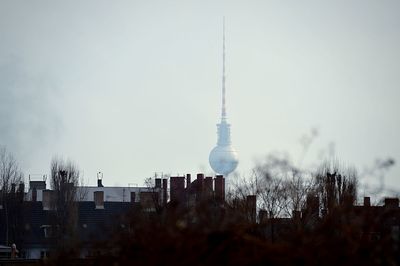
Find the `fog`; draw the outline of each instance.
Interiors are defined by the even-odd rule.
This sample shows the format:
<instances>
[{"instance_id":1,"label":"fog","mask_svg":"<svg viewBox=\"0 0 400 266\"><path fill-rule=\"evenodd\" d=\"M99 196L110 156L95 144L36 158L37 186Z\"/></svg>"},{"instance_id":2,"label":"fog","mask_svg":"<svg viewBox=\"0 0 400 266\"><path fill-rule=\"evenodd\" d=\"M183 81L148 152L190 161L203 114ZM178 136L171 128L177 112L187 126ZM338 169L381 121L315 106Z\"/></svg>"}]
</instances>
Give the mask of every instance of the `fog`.
<instances>
[{"instance_id":1,"label":"fog","mask_svg":"<svg viewBox=\"0 0 400 266\"><path fill-rule=\"evenodd\" d=\"M176 174L203 172L211 173L207 157L216 141L216 124L219 119L222 60L222 16L226 21L228 118L232 125L232 139L240 158L238 173L247 174L256 160L271 152L286 152L297 162L302 158L301 138L315 128L319 132L302 163L304 167L316 164L329 155L356 167L361 172L378 158L392 157L398 162L400 158L400 120L398 107L400 76L400 22L398 1L235 1L145 1L2 1L0 5L0 142L16 155L26 175L48 173L51 156L61 155L76 161L88 182L94 185L97 171L103 171L105 185L142 184L145 177L152 176L155 172ZM396 164L385 179L387 187L399 189L400 168Z\"/></svg>"}]
</instances>

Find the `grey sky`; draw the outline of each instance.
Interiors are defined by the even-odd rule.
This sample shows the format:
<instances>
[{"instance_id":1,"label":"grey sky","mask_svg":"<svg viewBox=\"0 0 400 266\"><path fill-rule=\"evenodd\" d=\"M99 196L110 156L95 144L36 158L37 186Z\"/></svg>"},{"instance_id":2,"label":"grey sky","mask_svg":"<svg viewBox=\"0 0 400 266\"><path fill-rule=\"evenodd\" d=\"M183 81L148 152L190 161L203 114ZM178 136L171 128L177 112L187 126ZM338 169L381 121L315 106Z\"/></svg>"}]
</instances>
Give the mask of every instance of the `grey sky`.
<instances>
[{"instance_id":1,"label":"grey sky","mask_svg":"<svg viewBox=\"0 0 400 266\"><path fill-rule=\"evenodd\" d=\"M304 164L320 161L320 156L334 143L336 157L360 170L373 164L376 158L392 157L400 162L400 122L398 102L400 98L400 1L394 1L192 1L0 1L0 143L15 153L26 173L47 173L52 155L59 154L72 159L78 163L90 183L94 183L97 170L104 172L105 185L140 183L155 172L176 173L211 171L208 165L208 155L216 141L216 126L220 112L222 16L226 16L227 52L227 86L228 114L232 127L232 138L240 156L239 173L247 173L257 158L274 151L287 151L296 162L301 154L300 138L316 127L320 134L311 147ZM387 176L387 186L400 189L400 166L396 165Z\"/></svg>"}]
</instances>

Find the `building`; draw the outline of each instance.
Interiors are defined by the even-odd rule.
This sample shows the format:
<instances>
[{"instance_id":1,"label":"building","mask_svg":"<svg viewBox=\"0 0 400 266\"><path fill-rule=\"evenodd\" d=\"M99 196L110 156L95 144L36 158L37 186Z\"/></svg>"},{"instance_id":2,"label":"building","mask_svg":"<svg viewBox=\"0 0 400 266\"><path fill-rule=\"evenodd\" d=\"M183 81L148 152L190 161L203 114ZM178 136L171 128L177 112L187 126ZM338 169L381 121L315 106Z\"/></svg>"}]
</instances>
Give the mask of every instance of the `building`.
<instances>
[{"instance_id":1,"label":"building","mask_svg":"<svg viewBox=\"0 0 400 266\"><path fill-rule=\"evenodd\" d=\"M321 208L319 198L314 196L308 196L306 203L305 208L300 211L293 211L292 217L282 218L270 218L267 211L263 210L259 210L258 218L259 226L265 237L269 239L278 239L287 237L288 232L295 232L297 227L301 227L309 233L314 229L318 228L318 234L321 234L326 228L340 230L339 225L345 226L347 233L352 232L357 232L357 238L369 241L389 240L396 244L400 244L400 206L398 198L385 198L383 205L379 205L371 206L370 197L364 197L363 205L353 205L348 208L343 206L333 211L333 216L329 216L329 212ZM324 219L328 217L333 219Z\"/></svg>"},{"instance_id":2,"label":"building","mask_svg":"<svg viewBox=\"0 0 400 266\"><path fill-rule=\"evenodd\" d=\"M112 238L113 232L127 230L129 220L127 216L135 212L144 212L150 214L160 211L166 206L184 202L188 206L193 206L198 202L212 198L222 202L225 196L225 179L221 176L213 177L206 177L202 174L197 174L197 179L191 182L191 174L184 176L174 176L169 178L170 190L168 190L168 179L155 177L153 186L145 187L108 187L103 185L102 181L99 177L97 186L85 186L73 187L66 184L66 188L73 189L75 198L67 217L73 216L71 220L65 221L72 224L76 233L75 240L80 246L80 256L84 258L94 255L96 251L93 247L94 243ZM46 180L40 181L30 181L27 193L22 185L11 195L18 204L16 215L15 223L8 227L16 229L15 234L7 239L7 226L0 226L0 243L8 244L2 247L2 256L7 256L9 250L7 246L16 243L20 252L20 257L28 259L39 259L49 257L59 243L61 226L56 216L63 211L57 204L57 191L46 189ZM0 203L0 221L5 221L8 214Z\"/></svg>"},{"instance_id":3,"label":"building","mask_svg":"<svg viewBox=\"0 0 400 266\"><path fill-rule=\"evenodd\" d=\"M173 203L181 204L187 207L192 207L197 205L198 203L211 200L222 203L225 199L225 179L222 175L218 175L214 178L210 176L206 177L203 173L198 173L195 180L191 181L191 177L190 173L185 176L174 176L170 177L170 202Z\"/></svg>"},{"instance_id":4,"label":"building","mask_svg":"<svg viewBox=\"0 0 400 266\"><path fill-rule=\"evenodd\" d=\"M111 187L103 186L102 180L98 179L98 186L84 186L72 188L75 194L75 200L73 204L73 210L68 210L68 216L76 216L73 221L77 234L77 240L82 246L80 253L83 258L91 255L91 243L107 239L114 228L124 228L124 216L128 213L137 209L143 210L147 212L155 212L157 207L167 202L167 185L165 181L163 189L161 179L156 179L155 187ZM60 229L57 219L57 215L60 210L55 201L57 192L46 188L46 181L29 181L29 191L25 193L22 185L11 196L13 206L17 206L17 211L8 227L0 225L0 243L16 243L20 251L20 257L28 259L36 259L48 257L54 249L58 242L57 234ZM5 221L9 215L0 203L0 221ZM13 228L15 232L11 232L10 228Z\"/></svg>"},{"instance_id":5,"label":"building","mask_svg":"<svg viewBox=\"0 0 400 266\"><path fill-rule=\"evenodd\" d=\"M217 124L217 133L218 137L217 144L211 151L209 157L209 162L212 169L218 174L222 175L226 177L231 173L237 168L239 162L238 157L236 150L232 146L230 130L231 125L227 122L226 103L226 90L225 83L226 79L225 72L225 28L224 26L223 35L223 60L222 83L222 101L221 120L219 124Z\"/></svg>"}]
</instances>

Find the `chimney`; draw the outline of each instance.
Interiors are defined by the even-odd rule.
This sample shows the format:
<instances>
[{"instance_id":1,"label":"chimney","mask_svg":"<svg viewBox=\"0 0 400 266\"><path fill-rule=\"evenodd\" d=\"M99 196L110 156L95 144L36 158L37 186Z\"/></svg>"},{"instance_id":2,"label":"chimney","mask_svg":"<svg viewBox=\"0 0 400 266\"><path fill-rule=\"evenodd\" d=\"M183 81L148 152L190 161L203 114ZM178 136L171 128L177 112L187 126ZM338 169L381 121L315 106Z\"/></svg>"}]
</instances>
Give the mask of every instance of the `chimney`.
<instances>
[{"instance_id":1,"label":"chimney","mask_svg":"<svg viewBox=\"0 0 400 266\"><path fill-rule=\"evenodd\" d=\"M370 197L364 197L364 207L366 207L369 206L367 207L371 206L370 199Z\"/></svg>"},{"instance_id":2,"label":"chimney","mask_svg":"<svg viewBox=\"0 0 400 266\"><path fill-rule=\"evenodd\" d=\"M167 204L167 200L168 194L167 195L168 187L168 181L165 177L162 181L163 197L163 202L165 206Z\"/></svg>"},{"instance_id":3,"label":"chimney","mask_svg":"<svg viewBox=\"0 0 400 266\"><path fill-rule=\"evenodd\" d=\"M30 181L29 184L29 189L32 190L35 188L38 190L42 190L46 189L46 182L44 181Z\"/></svg>"},{"instance_id":4,"label":"chimney","mask_svg":"<svg viewBox=\"0 0 400 266\"><path fill-rule=\"evenodd\" d=\"M301 219L301 211L295 210L292 211L292 216L293 220L296 220L297 221Z\"/></svg>"},{"instance_id":5,"label":"chimney","mask_svg":"<svg viewBox=\"0 0 400 266\"><path fill-rule=\"evenodd\" d=\"M184 199L184 194L185 186L184 188L185 181L185 177L183 176L176 176L174 177L170 177L170 200L173 201L178 202L182 202Z\"/></svg>"},{"instance_id":6,"label":"chimney","mask_svg":"<svg viewBox=\"0 0 400 266\"><path fill-rule=\"evenodd\" d=\"M214 181L215 183L215 194L216 200L223 202L225 198L225 180L223 176L221 175L217 175Z\"/></svg>"},{"instance_id":7,"label":"chimney","mask_svg":"<svg viewBox=\"0 0 400 266\"><path fill-rule=\"evenodd\" d=\"M310 218L314 221L320 217L319 214L319 197L310 194L310 195L307 196L306 201L306 206L304 215L301 216L308 219Z\"/></svg>"},{"instance_id":8,"label":"chimney","mask_svg":"<svg viewBox=\"0 0 400 266\"><path fill-rule=\"evenodd\" d=\"M250 222L255 223L256 221L256 201L257 203L256 195L248 195L246 198L246 202L248 214L248 217Z\"/></svg>"},{"instance_id":9,"label":"chimney","mask_svg":"<svg viewBox=\"0 0 400 266\"><path fill-rule=\"evenodd\" d=\"M189 191L191 184L191 174L187 174L186 177L186 187Z\"/></svg>"},{"instance_id":10,"label":"chimney","mask_svg":"<svg viewBox=\"0 0 400 266\"><path fill-rule=\"evenodd\" d=\"M23 202L24 201L25 191L25 186L23 182L22 181L19 185L18 190L18 195L20 202Z\"/></svg>"},{"instance_id":11,"label":"chimney","mask_svg":"<svg viewBox=\"0 0 400 266\"><path fill-rule=\"evenodd\" d=\"M197 180L203 180L204 178L204 174L200 173L198 173L197 176Z\"/></svg>"},{"instance_id":12,"label":"chimney","mask_svg":"<svg viewBox=\"0 0 400 266\"><path fill-rule=\"evenodd\" d=\"M319 198L316 196L308 195L306 201L306 205L307 209L312 211L313 212L319 212Z\"/></svg>"},{"instance_id":13,"label":"chimney","mask_svg":"<svg viewBox=\"0 0 400 266\"><path fill-rule=\"evenodd\" d=\"M213 193L213 178L211 177L206 177L204 180L204 195L207 199L212 197Z\"/></svg>"},{"instance_id":14,"label":"chimney","mask_svg":"<svg viewBox=\"0 0 400 266\"><path fill-rule=\"evenodd\" d=\"M399 199L397 198L385 198L385 204L384 206L388 208L398 208L399 206Z\"/></svg>"},{"instance_id":15,"label":"chimney","mask_svg":"<svg viewBox=\"0 0 400 266\"><path fill-rule=\"evenodd\" d=\"M38 201L37 200L37 191L36 187L33 187L32 192L32 199L30 199L34 202Z\"/></svg>"},{"instance_id":16,"label":"chimney","mask_svg":"<svg viewBox=\"0 0 400 266\"><path fill-rule=\"evenodd\" d=\"M136 193L134 192L130 192L131 203L135 203L136 195Z\"/></svg>"},{"instance_id":17,"label":"chimney","mask_svg":"<svg viewBox=\"0 0 400 266\"><path fill-rule=\"evenodd\" d=\"M259 219L260 223L266 223L268 220L268 211L266 210L260 210L259 213Z\"/></svg>"},{"instance_id":18,"label":"chimney","mask_svg":"<svg viewBox=\"0 0 400 266\"><path fill-rule=\"evenodd\" d=\"M54 191L45 189L47 190L45 190L42 191L42 202L43 210L53 210L54 208Z\"/></svg>"},{"instance_id":19,"label":"chimney","mask_svg":"<svg viewBox=\"0 0 400 266\"><path fill-rule=\"evenodd\" d=\"M204 187L207 192L212 192L213 190L213 178L211 177L206 177L204 181Z\"/></svg>"},{"instance_id":20,"label":"chimney","mask_svg":"<svg viewBox=\"0 0 400 266\"><path fill-rule=\"evenodd\" d=\"M197 174L196 187L197 185L196 190L196 198L198 201L201 200L203 191L204 189L204 174L199 173Z\"/></svg>"},{"instance_id":21,"label":"chimney","mask_svg":"<svg viewBox=\"0 0 400 266\"><path fill-rule=\"evenodd\" d=\"M97 183L97 187L104 187L102 183L102 179L100 178L98 178Z\"/></svg>"},{"instance_id":22,"label":"chimney","mask_svg":"<svg viewBox=\"0 0 400 266\"><path fill-rule=\"evenodd\" d=\"M25 191L25 186L23 182L22 181L19 185L18 191L20 192L18 193L24 193Z\"/></svg>"},{"instance_id":23,"label":"chimney","mask_svg":"<svg viewBox=\"0 0 400 266\"><path fill-rule=\"evenodd\" d=\"M104 191L96 191L94 192L94 196L95 208L98 209L104 209Z\"/></svg>"},{"instance_id":24,"label":"chimney","mask_svg":"<svg viewBox=\"0 0 400 266\"><path fill-rule=\"evenodd\" d=\"M155 188L161 188L161 178L155 178Z\"/></svg>"}]
</instances>

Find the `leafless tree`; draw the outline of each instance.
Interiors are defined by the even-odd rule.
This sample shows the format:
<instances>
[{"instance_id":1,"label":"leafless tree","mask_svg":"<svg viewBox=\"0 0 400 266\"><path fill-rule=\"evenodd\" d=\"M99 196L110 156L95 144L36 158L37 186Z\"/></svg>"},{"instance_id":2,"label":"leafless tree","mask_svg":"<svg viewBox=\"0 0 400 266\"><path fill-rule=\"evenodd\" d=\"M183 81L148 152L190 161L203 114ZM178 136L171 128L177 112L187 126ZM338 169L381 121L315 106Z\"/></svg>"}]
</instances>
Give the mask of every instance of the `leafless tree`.
<instances>
[{"instance_id":1,"label":"leafless tree","mask_svg":"<svg viewBox=\"0 0 400 266\"><path fill-rule=\"evenodd\" d=\"M23 183L23 175L14 156L4 147L0 147L0 204L4 210L5 218L4 224L6 229L5 238L8 245L10 240L14 242L16 241L16 233L19 214L22 210L20 209L22 208L21 204L23 199L24 191L16 191L16 185Z\"/></svg>"},{"instance_id":2,"label":"leafless tree","mask_svg":"<svg viewBox=\"0 0 400 266\"><path fill-rule=\"evenodd\" d=\"M77 215L77 200L79 200L79 195L77 195L77 188L80 183L80 172L76 164L71 161L66 161L57 157L53 157L50 168L51 168L51 173L50 178L51 184L51 188L53 192L52 196L52 204L55 211L55 218L53 231L59 242L58 243L62 248L74 240L76 231Z\"/></svg>"},{"instance_id":3,"label":"leafless tree","mask_svg":"<svg viewBox=\"0 0 400 266\"><path fill-rule=\"evenodd\" d=\"M246 205L245 200L248 195L255 195L257 198L257 204L258 208L268 211L269 217L276 217L282 215L287 203L287 193L286 193L283 180L279 178L271 176L270 174L266 169L257 167L249 177L237 177L235 181L232 184L232 189L228 196L234 204L238 205L242 204L244 209Z\"/></svg>"},{"instance_id":4,"label":"leafless tree","mask_svg":"<svg viewBox=\"0 0 400 266\"><path fill-rule=\"evenodd\" d=\"M322 208L328 212L332 211L336 207L341 207L352 206L355 202L357 198L357 188L358 184L356 170L349 168L351 169L344 170L339 167L337 163L325 163L317 173L315 177L316 183L316 193L319 197L322 204Z\"/></svg>"},{"instance_id":5,"label":"leafless tree","mask_svg":"<svg viewBox=\"0 0 400 266\"><path fill-rule=\"evenodd\" d=\"M257 188L255 192L258 198L258 206L262 209L267 210L270 217L280 217L278 216L288 217L292 216L293 211L299 211L304 208L307 196L310 192L314 190L314 183L312 178L310 172L302 170L296 166L287 156L281 155L269 154L264 161L257 163L253 171L253 183L257 184Z\"/></svg>"},{"instance_id":6,"label":"leafless tree","mask_svg":"<svg viewBox=\"0 0 400 266\"><path fill-rule=\"evenodd\" d=\"M157 213L161 212L162 208L161 199L161 187L157 188L155 185L155 178L150 177L145 179L145 185L148 191L144 191L140 192L140 199L142 208L149 209L149 210L154 209Z\"/></svg>"},{"instance_id":7,"label":"leafless tree","mask_svg":"<svg viewBox=\"0 0 400 266\"><path fill-rule=\"evenodd\" d=\"M293 215L293 211L299 211L303 210L306 206L306 202L307 196L315 191L315 180L310 177L305 176L301 174L293 174L293 176L284 181L283 188L287 197L286 199L286 203L283 207L284 216L289 216Z\"/></svg>"}]
</instances>

